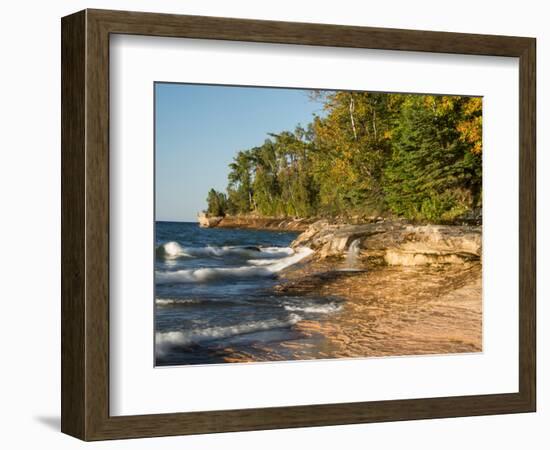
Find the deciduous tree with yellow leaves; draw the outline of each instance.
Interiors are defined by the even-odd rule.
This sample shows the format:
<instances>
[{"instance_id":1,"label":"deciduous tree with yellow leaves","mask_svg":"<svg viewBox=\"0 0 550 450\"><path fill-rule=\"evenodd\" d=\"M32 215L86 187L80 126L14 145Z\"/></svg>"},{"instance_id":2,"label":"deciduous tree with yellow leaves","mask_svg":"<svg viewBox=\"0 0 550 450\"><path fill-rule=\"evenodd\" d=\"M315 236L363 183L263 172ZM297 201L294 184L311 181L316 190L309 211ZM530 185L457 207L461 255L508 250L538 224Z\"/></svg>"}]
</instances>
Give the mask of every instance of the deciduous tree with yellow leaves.
<instances>
[{"instance_id":1,"label":"deciduous tree with yellow leaves","mask_svg":"<svg viewBox=\"0 0 550 450\"><path fill-rule=\"evenodd\" d=\"M482 187L482 99L477 97L447 96L338 91L314 92L324 103L325 114L315 117L307 127L270 135L261 146L238 152L230 167L226 207L228 213L308 217L316 216L389 215L415 220L435 222L457 221L481 207Z\"/></svg>"}]
</instances>

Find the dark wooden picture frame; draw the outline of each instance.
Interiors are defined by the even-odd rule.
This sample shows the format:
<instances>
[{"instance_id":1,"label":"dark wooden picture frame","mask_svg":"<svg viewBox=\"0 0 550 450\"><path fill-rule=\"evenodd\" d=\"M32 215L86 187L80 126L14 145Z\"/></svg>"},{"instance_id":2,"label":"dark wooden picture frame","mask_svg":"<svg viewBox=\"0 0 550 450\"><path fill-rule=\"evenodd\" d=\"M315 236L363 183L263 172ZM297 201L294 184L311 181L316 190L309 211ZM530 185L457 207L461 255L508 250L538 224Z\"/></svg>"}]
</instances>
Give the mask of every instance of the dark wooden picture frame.
<instances>
[{"instance_id":1,"label":"dark wooden picture frame","mask_svg":"<svg viewBox=\"0 0 550 450\"><path fill-rule=\"evenodd\" d=\"M87 10L62 18L62 376L62 432L86 440L96 440L345 424L524 412L536 411L536 208L535 195L536 143L535 107L536 43L535 38L481 35L313 24L98 10ZM109 416L109 38L110 34L123 34L375 49L515 57L519 57L519 245L519 391L514 393L265 408L130 416Z\"/></svg>"}]
</instances>

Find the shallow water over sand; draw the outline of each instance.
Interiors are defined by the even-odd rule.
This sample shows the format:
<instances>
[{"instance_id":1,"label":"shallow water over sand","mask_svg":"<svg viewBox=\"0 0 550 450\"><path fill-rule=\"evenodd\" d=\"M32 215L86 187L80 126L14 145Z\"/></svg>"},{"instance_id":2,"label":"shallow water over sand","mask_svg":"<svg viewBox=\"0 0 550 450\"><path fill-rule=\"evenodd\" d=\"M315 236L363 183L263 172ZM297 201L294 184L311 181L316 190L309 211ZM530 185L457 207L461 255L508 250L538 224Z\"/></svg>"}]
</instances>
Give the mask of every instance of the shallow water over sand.
<instances>
[{"instance_id":1,"label":"shallow water over sand","mask_svg":"<svg viewBox=\"0 0 550 450\"><path fill-rule=\"evenodd\" d=\"M336 272L328 263L315 263L304 269L287 275L287 281L276 288L280 293L306 296L332 294L342 299L341 309L328 320L304 320L294 326L301 338L275 346L261 346L264 360L285 359L341 358L478 352L482 350L482 319L481 264L402 267L375 267L366 272ZM230 361L251 361L250 354L232 354Z\"/></svg>"}]
</instances>

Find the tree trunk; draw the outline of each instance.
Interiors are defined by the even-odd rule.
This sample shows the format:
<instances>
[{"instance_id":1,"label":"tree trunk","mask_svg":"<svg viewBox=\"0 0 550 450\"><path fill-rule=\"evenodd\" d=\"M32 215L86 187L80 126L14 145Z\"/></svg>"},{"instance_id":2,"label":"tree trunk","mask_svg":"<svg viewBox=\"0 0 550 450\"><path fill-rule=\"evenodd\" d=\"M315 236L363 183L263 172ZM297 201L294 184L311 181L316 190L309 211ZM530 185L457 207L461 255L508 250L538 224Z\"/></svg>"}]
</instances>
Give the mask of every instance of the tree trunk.
<instances>
[{"instance_id":1,"label":"tree trunk","mask_svg":"<svg viewBox=\"0 0 550 450\"><path fill-rule=\"evenodd\" d=\"M350 96L349 111L351 124L354 137L354 140L357 140L357 136L354 118L353 114L354 110L354 101L353 96L351 93Z\"/></svg>"},{"instance_id":2,"label":"tree trunk","mask_svg":"<svg viewBox=\"0 0 550 450\"><path fill-rule=\"evenodd\" d=\"M373 107L373 127L374 137L375 143L377 140L377 135L376 118L376 111Z\"/></svg>"}]
</instances>

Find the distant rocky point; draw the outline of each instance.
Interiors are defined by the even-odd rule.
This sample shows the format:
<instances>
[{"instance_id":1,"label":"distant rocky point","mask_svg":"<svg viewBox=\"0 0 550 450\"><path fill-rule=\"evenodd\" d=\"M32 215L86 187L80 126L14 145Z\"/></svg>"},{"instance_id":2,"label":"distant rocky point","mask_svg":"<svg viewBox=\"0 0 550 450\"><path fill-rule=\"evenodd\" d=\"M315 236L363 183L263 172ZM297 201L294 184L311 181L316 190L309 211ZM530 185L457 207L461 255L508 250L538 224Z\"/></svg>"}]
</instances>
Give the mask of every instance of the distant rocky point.
<instances>
[{"instance_id":1,"label":"distant rocky point","mask_svg":"<svg viewBox=\"0 0 550 450\"><path fill-rule=\"evenodd\" d=\"M206 213L202 212L197 215L198 222L200 227L207 228L216 227L223 218L224 217L208 216Z\"/></svg>"},{"instance_id":2,"label":"distant rocky point","mask_svg":"<svg viewBox=\"0 0 550 450\"><path fill-rule=\"evenodd\" d=\"M310 219L296 218L266 217L250 215L242 215L210 216L204 213L199 213L197 217L200 226L207 228L217 227L222 228L264 229L269 230L292 231L304 231L313 223L317 220L316 218Z\"/></svg>"}]
</instances>

